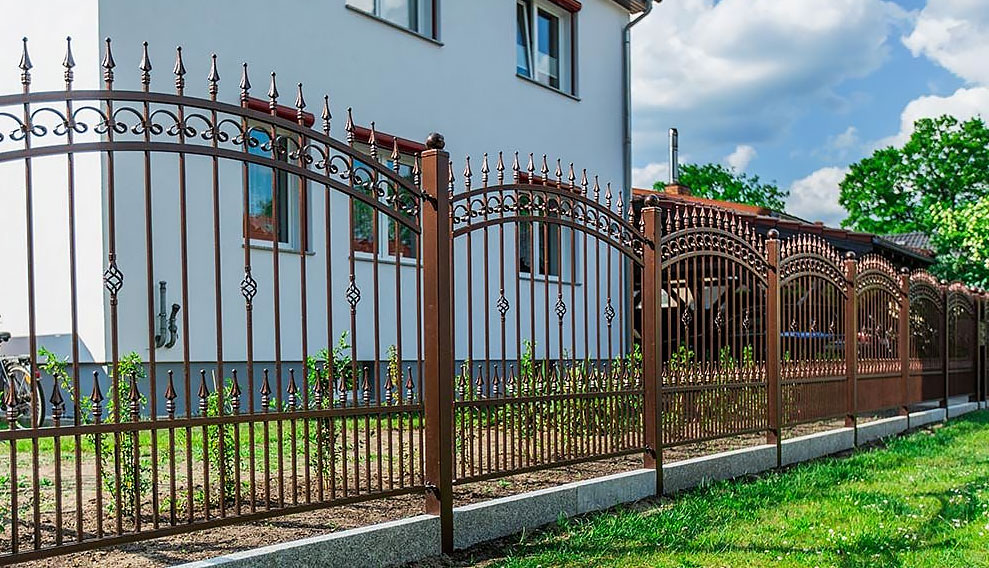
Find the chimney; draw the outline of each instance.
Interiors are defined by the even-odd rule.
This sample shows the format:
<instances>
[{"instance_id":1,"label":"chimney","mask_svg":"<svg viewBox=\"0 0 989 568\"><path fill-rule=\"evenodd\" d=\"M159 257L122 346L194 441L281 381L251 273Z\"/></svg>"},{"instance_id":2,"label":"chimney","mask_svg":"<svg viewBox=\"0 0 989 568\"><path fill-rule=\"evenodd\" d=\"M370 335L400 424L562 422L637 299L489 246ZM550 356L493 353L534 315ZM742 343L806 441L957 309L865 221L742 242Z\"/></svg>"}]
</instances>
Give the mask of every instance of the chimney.
<instances>
[{"instance_id":1,"label":"chimney","mask_svg":"<svg viewBox=\"0 0 989 568\"><path fill-rule=\"evenodd\" d=\"M690 188L680 183L679 174L678 132L676 128L670 128L669 133L669 182L665 189L666 194L681 195L690 195Z\"/></svg>"}]
</instances>

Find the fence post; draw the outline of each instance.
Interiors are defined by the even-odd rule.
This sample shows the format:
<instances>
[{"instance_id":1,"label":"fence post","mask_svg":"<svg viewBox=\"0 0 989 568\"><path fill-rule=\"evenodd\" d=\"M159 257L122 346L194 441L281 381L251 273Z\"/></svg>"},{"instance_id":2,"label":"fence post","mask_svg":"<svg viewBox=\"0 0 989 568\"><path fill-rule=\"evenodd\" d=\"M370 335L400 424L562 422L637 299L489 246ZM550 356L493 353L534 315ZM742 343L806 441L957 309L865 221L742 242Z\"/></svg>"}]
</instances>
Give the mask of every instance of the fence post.
<instances>
[{"instance_id":1,"label":"fence post","mask_svg":"<svg viewBox=\"0 0 989 568\"><path fill-rule=\"evenodd\" d=\"M941 323L942 353L943 351L942 363L943 387L944 391L941 406L945 409L944 418L945 423L948 418L948 413L950 390L950 366L949 361L950 355L949 350L950 344L950 340L948 336L949 330L948 324L950 311L948 302L949 298L949 283L943 279L940 283L941 287L943 311L943 317Z\"/></svg>"},{"instance_id":2,"label":"fence post","mask_svg":"<svg viewBox=\"0 0 989 568\"><path fill-rule=\"evenodd\" d=\"M776 446L777 467L782 467L782 400L780 342L780 310L779 265L780 260L779 235L777 229L770 229L766 243L767 265L767 311L766 315L767 351L766 357L767 365L767 397L768 425L767 442Z\"/></svg>"},{"instance_id":3,"label":"fence post","mask_svg":"<svg viewBox=\"0 0 989 568\"><path fill-rule=\"evenodd\" d=\"M421 210L422 228L423 296L424 324L423 399L425 422L424 469L426 489L425 512L440 516L442 552L451 553L454 547L452 497L453 465L453 341L450 209L449 200L449 154L443 150L445 143L441 135L432 132L426 140L426 148L421 157L421 187L423 194Z\"/></svg>"},{"instance_id":4,"label":"fence post","mask_svg":"<svg viewBox=\"0 0 989 568\"><path fill-rule=\"evenodd\" d=\"M655 195L650 195L645 200L642 216L645 238L643 257L644 265L642 283L642 343L644 406L644 440L645 444L644 467L656 469L655 495L663 495L663 485L662 384L662 337L661 333L662 261L660 248L663 212Z\"/></svg>"},{"instance_id":5,"label":"fence post","mask_svg":"<svg viewBox=\"0 0 989 568\"><path fill-rule=\"evenodd\" d=\"M857 263L853 252L847 252L845 262L845 270L848 293L846 297L845 310L845 329L846 389L846 413L845 426L853 428L853 445L858 446L857 413L857 364L858 360L857 287Z\"/></svg>"},{"instance_id":6,"label":"fence post","mask_svg":"<svg viewBox=\"0 0 989 568\"><path fill-rule=\"evenodd\" d=\"M901 386L902 404L899 414L906 417L908 430L910 428L909 415L909 388L910 358L910 334L909 330L910 304L909 292L910 286L910 276L907 268L902 268L900 278L900 310L898 322L898 328L901 369Z\"/></svg>"}]
</instances>

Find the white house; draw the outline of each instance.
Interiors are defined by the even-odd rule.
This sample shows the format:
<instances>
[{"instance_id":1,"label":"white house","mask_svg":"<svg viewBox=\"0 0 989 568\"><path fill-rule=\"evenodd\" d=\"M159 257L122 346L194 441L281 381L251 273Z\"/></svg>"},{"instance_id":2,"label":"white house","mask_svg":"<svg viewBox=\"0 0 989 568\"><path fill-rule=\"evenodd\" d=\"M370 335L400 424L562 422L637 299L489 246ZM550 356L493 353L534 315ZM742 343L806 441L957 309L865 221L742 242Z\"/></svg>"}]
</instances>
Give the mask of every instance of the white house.
<instances>
[{"instance_id":1,"label":"white house","mask_svg":"<svg viewBox=\"0 0 989 568\"><path fill-rule=\"evenodd\" d=\"M151 92L175 93L175 47L181 45L186 95L206 99L212 54L216 54L218 100L238 105L243 62L248 64L251 104L267 111L270 72L277 72L278 103L294 121L297 82L319 129L323 94L329 95L333 138L343 140L348 107L352 107L354 144L365 151L373 120L381 161L389 167L394 137L401 152L397 171L407 178L427 133L443 132L460 179L467 154L478 178L481 154L505 152L505 161L549 154L551 167L573 163L613 185L616 202L627 195L625 39L632 16L647 9L647 0L349 0L259 2L238 0L138 2L130 0L40 0L5 7L0 27L0 97L22 92L21 36L29 38L31 92L64 90L65 36L72 36L73 91L103 87L104 37L112 38L115 91L141 91L143 74L150 73ZM111 173L106 153L78 152L70 167L64 151L30 160L37 344L71 355L72 312L76 310L80 362L109 362L115 332L121 354L132 351L163 364L189 361L192 366L217 361L217 309L213 300L219 290L223 359L234 366L247 360L244 300L239 290L244 276L246 240L258 290L253 309L253 361L275 360L294 361L334 342L346 330L360 360L384 360L389 346L397 346L403 360L415 360L420 337L414 252L409 248L396 268L392 223L356 213L351 223L347 200L289 180L272 181L272 170L249 166L248 236L245 240L241 192L243 169L241 163L219 161L218 228L214 227L211 160L203 155L185 157L187 297L183 297L178 158L174 155L115 152ZM482 299L484 237L455 242L457 359L481 358L486 349L474 338L475 353L464 339L467 307L492 313L502 295L514 311L528 305L538 314L551 310L559 298L608 296L608 306L565 306L561 333L548 333L543 320L523 312L524 325L506 324L507 348L501 352L501 332L489 321L488 358L518 359L521 341L535 339L537 351L593 357L577 346L604 335L621 345L630 324L605 329L600 316L607 307L624 313L628 283L620 262L609 263L565 230L552 236L549 273L514 252L515 229L486 233L490 259L502 254L510 277L523 285L499 286L492 271ZM0 327L16 336L6 352L26 351L30 325L26 246L25 162L12 118L0 116L0 228L4 277L0 279ZM124 281L115 322L103 280L112 236ZM76 302L71 299L68 191L70 176L74 192ZM280 318L276 326L272 302L273 241L279 240ZM177 338L166 332L158 346L159 313L178 303ZM282 188L279 235L273 234L270 185ZM353 320L344 299L350 273L362 295ZM301 322L300 268L304 258L307 274L305 329ZM34 147L65 142L50 134L33 136ZM75 144L101 139L91 129L76 134ZM114 186L114 235L110 235L109 185ZM146 217L145 173L151 181L151 217ZM372 314L371 290L388 290ZM475 312L473 331L483 336L485 319ZM6 104L0 111L20 118L22 106ZM142 42L148 42L151 70L142 65ZM467 292L467 257L472 259L473 292ZM159 281L167 284L164 306L159 302ZM307 193L303 211L298 204L301 186ZM117 138L139 140L141 136L128 131ZM607 279L614 291L594 290ZM153 249L150 274L144 262Z\"/></svg>"}]
</instances>

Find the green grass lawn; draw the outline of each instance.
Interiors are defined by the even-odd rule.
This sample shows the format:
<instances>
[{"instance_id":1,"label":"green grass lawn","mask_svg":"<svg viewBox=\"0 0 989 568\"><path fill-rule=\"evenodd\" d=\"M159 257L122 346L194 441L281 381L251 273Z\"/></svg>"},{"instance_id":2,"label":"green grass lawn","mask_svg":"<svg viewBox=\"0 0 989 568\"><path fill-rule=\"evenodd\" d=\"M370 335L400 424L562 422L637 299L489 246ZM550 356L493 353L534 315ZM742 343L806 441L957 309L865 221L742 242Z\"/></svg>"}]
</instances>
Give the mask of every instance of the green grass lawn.
<instances>
[{"instance_id":1,"label":"green grass lawn","mask_svg":"<svg viewBox=\"0 0 989 568\"><path fill-rule=\"evenodd\" d=\"M563 566L678 567L964 567L989 566L989 412L980 412L952 421L949 425L891 440L885 448L801 465L748 482L722 482L647 507L604 514L581 520L561 521L559 528L526 540L511 549L499 565L509 567Z\"/></svg>"}]
</instances>

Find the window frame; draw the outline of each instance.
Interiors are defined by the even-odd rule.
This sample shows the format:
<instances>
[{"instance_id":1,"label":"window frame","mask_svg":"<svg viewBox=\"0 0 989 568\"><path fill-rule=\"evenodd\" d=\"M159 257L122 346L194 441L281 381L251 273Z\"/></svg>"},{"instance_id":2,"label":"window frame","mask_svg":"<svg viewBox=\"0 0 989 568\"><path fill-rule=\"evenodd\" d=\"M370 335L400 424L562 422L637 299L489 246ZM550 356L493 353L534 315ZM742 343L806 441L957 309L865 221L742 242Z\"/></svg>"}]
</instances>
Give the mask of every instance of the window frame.
<instances>
[{"instance_id":1,"label":"window frame","mask_svg":"<svg viewBox=\"0 0 989 568\"><path fill-rule=\"evenodd\" d=\"M382 3L386 0L363 0L372 5L370 10L358 4L357 0L346 0L345 6L349 9L401 30L434 42L439 42L439 0L406 0L407 3L416 2L415 15L417 22L417 26L406 25L388 18L382 14ZM424 25L428 22L428 30L424 30ZM408 11L411 17L413 11L411 7Z\"/></svg>"},{"instance_id":2,"label":"window frame","mask_svg":"<svg viewBox=\"0 0 989 568\"><path fill-rule=\"evenodd\" d=\"M399 257L393 252L394 238L389 236L392 226L401 229L402 226L383 213L372 211L380 216L371 250L367 250L365 241L356 241L354 233L350 235L350 248L356 260L371 260L376 258L380 262L393 262ZM416 156L426 149L422 144L377 131L374 132L378 148L378 163L392 171L391 156L393 144L397 139L399 150L399 164L414 169ZM356 142L352 146L370 159L369 130L362 127L355 127ZM412 255L401 254L401 262L415 264L420 262L419 251L412 249Z\"/></svg>"},{"instance_id":3,"label":"window frame","mask_svg":"<svg viewBox=\"0 0 989 568\"><path fill-rule=\"evenodd\" d=\"M558 223L539 221L520 221L515 224L515 229L519 234L519 246L516 262L519 275L523 278L556 282L572 285L581 285L578 277L581 272L581 259L579 255L579 231ZM547 258L543 258L543 237L550 238L550 245L546 250ZM559 257L558 265L553 263L554 253L552 249L552 242L557 243L555 255ZM531 263L536 265L535 273L530 266L523 268L523 261L529 262L531 257ZM547 217L559 217L551 212ZM559 270L554 275L553 270Z\"/></svg>"},{"instance_id":4,"label":"window frame","mask_svg":"<svg viewBox=\"0 0 989 568\"><path fill-rule=\"evenodd\" d=\"M569 96L577 97L577 61L578 57L577 42L577 27L578 13L581 7L579 3L556 0L516 0L515 16L516 28L516 76ZM548 79L541 78L538 66L538 58L540 37L539 30L539 17L541 11L557 19L557 46L558 86L552 84L551 75L547 75ZM526 18L526 28L523 33L527 42L526 47L528 74L519 69L519 7L523 7Z\"/></svg>"},{"instance_id":5,"label":"window frame","mask_svg":"<svg viewBox=\"0 0 989 568\"><path fill-rule=\"evenodd\" d=\"M266 250L274 249L276 241L280 252L312 254L311 239L303 237L302 217L304 213L308 220L309 210L302 212L303 204L300 193L299 178L284 170L275 169L255 164L248 163L247 187L249 208L252 203L251 168L258 168L265 171L270 170L272 175L278 178L276 190L278 197L278 206L283 207L283 198L285 211L279 210L279 233L285 231L287 240L282 240L279 235L272 235L272 238L261 236L251 230L251 209L243 212L245 219L244 228L246 241L251 248ZM264 134L271 141L271 124L252 121L247 121L247 133L258 132ZM276 140L288 134L276 128L275 133ZM261 151L255 155L271 156L271 151ZM309 191L309 181L304 179L304 190ZM287 151L282 161L290 163ZM281 217L285 214L285 227L282 226ZM247 152L252 153L253 148L248 148ZM260 142L258 149L266 142ZM310 222L305 226L309 230Z\"/></svg>"}]
</instances>

